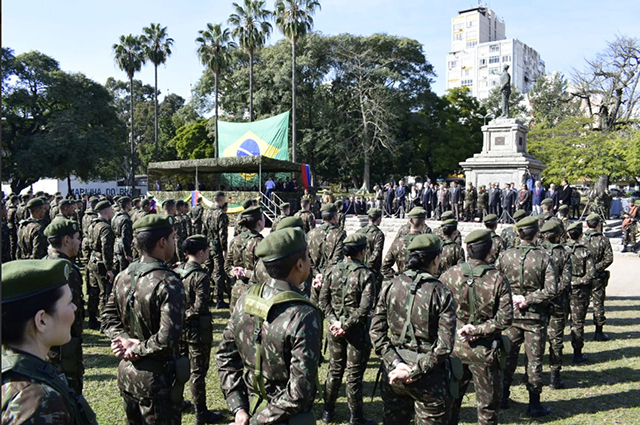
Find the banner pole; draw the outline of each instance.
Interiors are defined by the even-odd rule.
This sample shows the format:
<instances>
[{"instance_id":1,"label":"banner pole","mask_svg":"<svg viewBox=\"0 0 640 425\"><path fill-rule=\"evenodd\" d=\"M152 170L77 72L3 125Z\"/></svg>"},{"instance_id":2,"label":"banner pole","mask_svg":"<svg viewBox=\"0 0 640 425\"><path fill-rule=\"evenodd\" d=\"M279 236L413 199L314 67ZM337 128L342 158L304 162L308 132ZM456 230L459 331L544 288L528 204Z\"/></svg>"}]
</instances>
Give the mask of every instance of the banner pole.
<instances>
[{"instance_id":1,"label":"banner pole","mask_svg":"<svg viewBox=\"0 0 640 425\"><path fill-rule=\"evenodd\" d=\"M196 164L195 177L195 189L198 190L199 190L198 173L198 167Z\"/></svg>"}]
</instances>

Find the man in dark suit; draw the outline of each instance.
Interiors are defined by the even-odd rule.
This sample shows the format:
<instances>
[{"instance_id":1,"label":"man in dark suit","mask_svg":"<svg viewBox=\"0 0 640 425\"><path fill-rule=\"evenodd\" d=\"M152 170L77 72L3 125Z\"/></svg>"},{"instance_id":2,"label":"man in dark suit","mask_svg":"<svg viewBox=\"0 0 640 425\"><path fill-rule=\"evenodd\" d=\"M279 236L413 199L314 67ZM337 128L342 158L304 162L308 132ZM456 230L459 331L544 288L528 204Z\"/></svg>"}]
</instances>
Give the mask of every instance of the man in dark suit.
<instances>
[{"instance_id":1,"label":"man in dark suit","mask_svg":"<svg viewBox=\"0 0 640 425\"><path fill-rule=\"evenodd\" d=\"M462 204L462 192L455 181L451 183L450 196L450 200L454 217L459 221L461 216L460 212Z\"/></svg>"},{"instance_id":2,"label":"man in dark suit","mask_svg":"<svg viewBox=\"0 0 640 425\"><path fill-rule=\"evenodd\" d=\"M557 212L559 204L559 192L560 191L556 190L556 185L552 183L551 185L550 183L549 190L545 193L545 198L550 198L552 201L553 209L554 213Z\"/></svg>"},{"instance_id":3,"label":"man in dark suit","mask_svg":"<svg viewBox=\"0 0 640 425\"><path fill-rule=\"evenodd\" d=\"M388 182L385 186L385 212L389 215L393 215L393 203L395 196L395 192L393 188L391 186Z\"/></svg>"},{"instance_id":4,"label":"man in dark suit","mask_svg":"<svg viewBox=\"0 0 640 425\"><path fill-rule=\"evenodd\" d=\"M489 205L490 213L496 215L500 218L501 212L500 206L501 206L502 193L497 183L493 183L490 189L489 194Z\"/></svg>"},{"instance_id":5,"label":"man in dark suit","mask_svg":"<svg viewBox=\"0 0 640 425\"><path fill-rule=\"evenodd\" d=\"M545 197L546 192L540 181L536 181L535 186L531 193L531 199L533 214L538 215L542 214L541 202Z\"/></svg>"},{"instance_id":6,"label":"man in dark suit","mask_svg":"<svg viewBox=\"0 0 640 425\"><path fill-rule=\"evenodd\" d=\"M407 193L406 188L404 185L404 181L400 179L399 184L396 190L396 196L398 203L398 215L402 217L399 218L403 218L406 211L406 195Z\"/></svg>"},{"instance_id":7,"label":"man in dark suit","mask_svg":"<svg viewBox=\"0 0 640 425\"><path fill-rule=\"evenodd\" d=\"M572 189L567 180L566 179L562 181L562 187L559 192L559 206L566 205L570 207L571 207L571 203Z\"/></svg>"},{"instance_id":8,"label":"man in dark suit","mask_svg":"<svg viewBox=\"0 0 640 425\"><path fill-rule=\"evenodd\" d=\"M434 209L434 204L432 204L432 193L434 189L434 185L432 183L428 185L426 183L421 194L421 200L423 207L427 212L427 218L431 218L431 214Z\"/></svg>"},{"instance_id":9,"label":"man in dark suit","mask_svg":"<svg viewBox=\"0 0 640 425\"><path fill-rule=\"evenodd\" d=\"M444 184L440 184L440 188L437 192L437 219L440 219L441 215L446 211L449 210L450 199L450 195L449 191Z\"/></svg>"},{"instance_id":10,"label":"man in dark suit","mask_svg":"<svg viewBox=\"0 0 640 425\"><path fill-rule=\"evenodd\" d=\"M505 183L504 188L502 192L502 206L503 214L509 214L503 218L503 222L507 223L511 223L512 221L511 217L513 216L514 205L513 198L513 194L510 187L509 183Z\"/></svg>"}]
</instances>

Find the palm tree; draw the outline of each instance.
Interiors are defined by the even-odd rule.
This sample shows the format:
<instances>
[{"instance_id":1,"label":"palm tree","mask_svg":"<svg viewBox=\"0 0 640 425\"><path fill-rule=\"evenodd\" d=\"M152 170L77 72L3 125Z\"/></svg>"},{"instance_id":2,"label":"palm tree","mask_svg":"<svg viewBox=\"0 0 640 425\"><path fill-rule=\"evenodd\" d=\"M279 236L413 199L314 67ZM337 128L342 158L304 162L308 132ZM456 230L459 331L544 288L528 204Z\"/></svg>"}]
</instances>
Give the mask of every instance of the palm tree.
<instances>
[{"instance_id":1,"label":"palm tree","mask_svg":"<svg viewBox=\"0 0 640 425\"><path fill-rule=\"evenodd\" d=\"M155 82L154 98L155 108L155 125L154 129L155 141L155 161L158 162L158 102L157 98L158 92L158 85L157 70L159 65L165 63L171 54L171 50L174 40L168 37L167 31L167 27L162 27L158 24L151 23L149 27L142 28L144 33L141 37L141 41L144 47L144 57L154 64Z\"/></svg>"},{"instance_id":2,"label":"palm tree","mask_svg":"<svg viewBox=\"0 0 640 425\"><path fill-rule=\"evenodd\" d=\"M238 43L243 50L248 53L250 62L250 121L253 121L253 60L255 51L264 46L266 40L270 34L272 27L268 21L271 17L272 13L266 9L264 0L244 0L244 7L236 3L232 3L235 8L235 13L231 14L227 22L234 27L232 31L233 36L237 39Z\"/></svg>"},{"instance_id":3,"label":"palm tree","mask_svg":"<svg viewBox=\"0 0 640 425\"><path fill-rule=\"evenodd\" d=\"M133 78L135 73L141 70L142 65L146 62L140 37L131 35L125 36L120 36L119 44L114 44L112 47L114 54L116 63L121 70L125 71L129 79L130 85L130 113L131 129L130 133L131 151L131 174L132 194L135 190L135 155L134 132L133 82Z\"/></svg>"},{"instance_id":4,"label":"palm tree","mask_svg":"<svg viewBox=\"0 0 640 425\"><path fill-rule=\"evenodd\" d=\"M231 40L231 35L228 28L223 29L221 24L212 25L208 22L206 30L199 30L200 36L195 40L199 45L197 53L202 64L210 70L214 74L215 96L215 156L219 157L218 150L218 85L221 71L227 67L230 59L230 50L237 47L236 43Z\"/></svg>"},{"instance_id":5,"label":"palm tree","mask_svg":"<svg viewBox=\"0 0 640 425\"><path fill-rule=\"evenodd\" d=\"M316 0L276 0L275 7L276 24L283 34L291 41L292 47L292 161L296 162L296 44L298 39L303 36L311 30L313 26L313 20L312 16L316 9L320 9L320 2Z\"/></svg>"}]
</instances>

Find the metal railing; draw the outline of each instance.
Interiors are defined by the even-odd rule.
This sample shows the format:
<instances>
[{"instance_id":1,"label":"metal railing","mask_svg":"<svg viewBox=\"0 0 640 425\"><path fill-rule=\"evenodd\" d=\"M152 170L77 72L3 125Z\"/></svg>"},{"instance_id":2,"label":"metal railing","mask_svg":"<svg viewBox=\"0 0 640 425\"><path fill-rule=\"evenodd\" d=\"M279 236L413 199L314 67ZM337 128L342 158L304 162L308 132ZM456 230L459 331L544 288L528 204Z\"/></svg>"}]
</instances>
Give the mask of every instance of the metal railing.
<instances>
[{"instance_id":1,"label":"metal railing","mask_svg":"<svg viewBox=\"0 0 640 425\"><path fill-rule=\"evenodd\" d=\"M260 202L261 206L265 209L265 213L270 219L272 222L278 215L279 205L283 203L282 199L279 196L272 192L270 194L273 199L267 197L265 193L260 190Z\"/></svg>"}]
</instances>

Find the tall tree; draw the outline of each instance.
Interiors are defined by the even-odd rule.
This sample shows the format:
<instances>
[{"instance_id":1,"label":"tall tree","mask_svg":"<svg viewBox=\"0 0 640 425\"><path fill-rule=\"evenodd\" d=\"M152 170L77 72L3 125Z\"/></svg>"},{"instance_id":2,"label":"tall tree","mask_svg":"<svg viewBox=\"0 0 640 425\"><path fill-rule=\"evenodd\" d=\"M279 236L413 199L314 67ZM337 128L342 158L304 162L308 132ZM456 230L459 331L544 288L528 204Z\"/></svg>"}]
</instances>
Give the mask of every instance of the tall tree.
<instances>
[{"instance_id":1,"label":"tall tree","mask_svg":"<svg viewBox=\"0 0 640 425\"><path fill-rule=\"evenodd\" d=\"M155 148L155 161L158 161L158 79L157 70L159 65L165 63L171 54L171 50L174 40L167 35L167 27L162 27L157 23L151 23L149 27L142 28L144 33L141 37L141 41L144 47L144 52L145 58L149 60L154 66L155 87L154 98L155 134L154 132Z\"/></svg>"},{"instance_id":2,"label":"tall tree","mask_svg":"<svg viewBox=\"0 0 640 425\"><path fill-rule=\"evenodd\" d=\"M557 72L552 74L539 77L529 93L529 101L532 107L534 120L535 125L540 125L547 129L555 126L560 122L569 117L578 116L579 110L579 102L568 91L568 82L561 73Z\"/></svg>"},{"instance_id":3,"label":"tall tree","mask_svg":"<svg viewBox=\"0 0 640 425\"><path fill-rule=\"evenodd\" d=\"M266 9L264 0L244 0L244 7L234 2L235 13L231 14L228 20L229 24L233 26L232 34L237 40L239 45L249 56L250 64L249 81L250 103L249 108L250 122L253 122L253 74L254 56L255 52L264 46L273 28L269 22L272 13Z\"/></svg>"},{"instance_id":4,"label":"tall tree","mask_svg":"<svg viewBox=\"0 0 640 425\"><path fill-rule=\"evenodd\" d=\"M131 150L130 167L131 171L130 180L132 188L135 192L135 158L136 152L134 140L134 118L133 85L133 78L136 72L140 71L145 61L144 50L140 38L130 34L127 36L122 35L118 43L114 44L112 48L114 52L115 61L119 68L127 74L130 84L130 136Z\"/></svg>"},{"instance_id":5,"label":"tall tree","mask_svg":"<svg viewBox=\"0 0 640 425\"><path fill-rule=\"evenodd\" d=\"M524 95L518 91L516 87L512 84L512 90L509 99L509 108L511 117L524 119L528 118L528 114L527 109L523 102L524 100ZM487 112L495 117L499 117L501 114L501 103L502 95L499 85L490 91L488 97L480 101L481 105L487 110Z\"/></svg>"},{"instance_id":6,"label":"tall tree","mask_svg":"<svg viewBox=\"0 0 640 425\"><path fill-rule=\"evenodd\" d=\"M214 154L218 158L218 100L219 90L218 90L220 75L223 69L227 68L230 58L230 50L237 47L236 43L231 40L231 35L228 28L223 29L221 24L212 25L208 22L206 30L199 30L199 37L195 39L198 44L198 55L202 64L214 75L215 107L215 130L214 145L215 149Z\"/></svg>"},{"instance_id":7,"label":"tall tree","mask_svg":"<svg viewBox=\"0 0 640 425\"><path fill-rule=\"evenodd\" d=\"M303 36L311 30L313 26L313 20L312 15L315 13L316 9L320 9L320 2L316 0L277 0L275 6L276 24L285 36L290 40L292 47L292 153L292 161L296 162L296 135L297 131L296 122L296 47L298 39Z\"/></svg>"}]
</instances>

